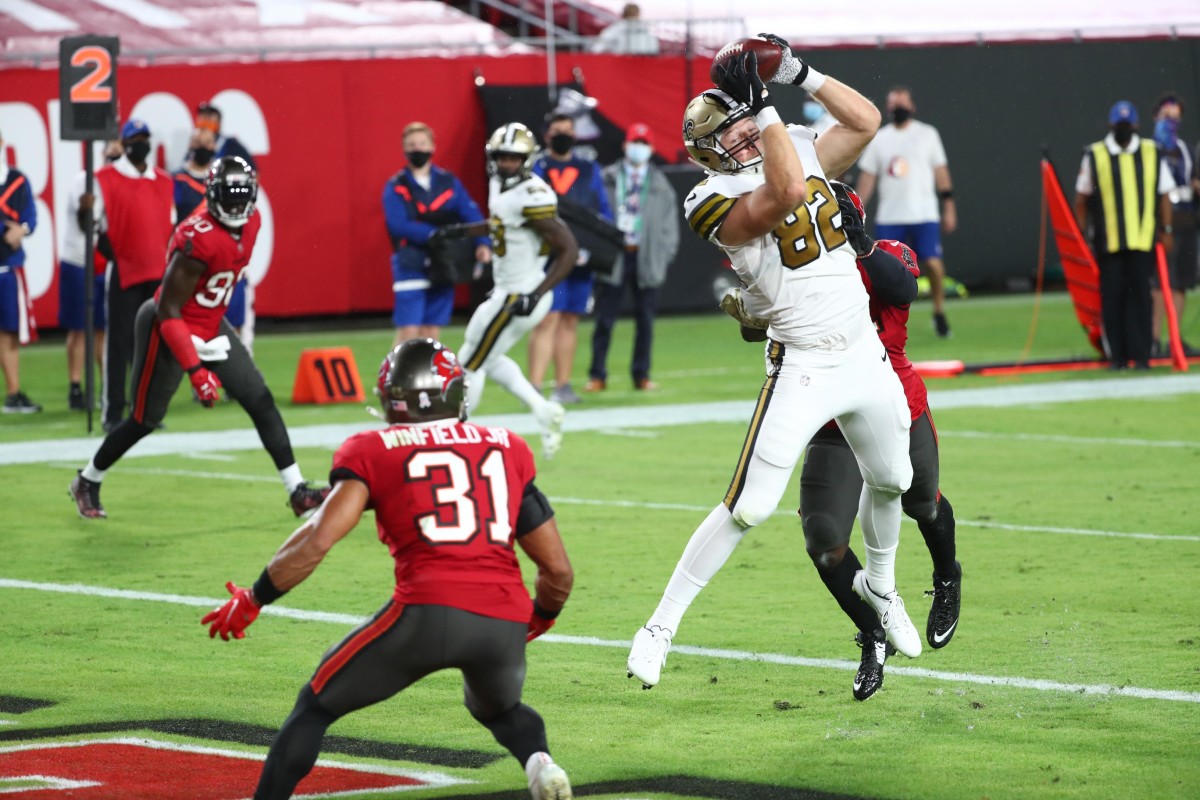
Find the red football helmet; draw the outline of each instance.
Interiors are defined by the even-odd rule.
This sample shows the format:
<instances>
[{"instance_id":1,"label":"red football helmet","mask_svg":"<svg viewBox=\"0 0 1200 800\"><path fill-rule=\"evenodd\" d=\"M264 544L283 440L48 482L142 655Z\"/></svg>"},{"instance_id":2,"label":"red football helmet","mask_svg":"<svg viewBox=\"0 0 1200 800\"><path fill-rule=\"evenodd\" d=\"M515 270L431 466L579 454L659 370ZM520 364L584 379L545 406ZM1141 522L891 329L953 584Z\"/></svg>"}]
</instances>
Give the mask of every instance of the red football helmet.
<instances>
[{"instance_id":1,"label":"red football helmet","mask_svg":"<svg viewBox=\"0 0 1200 800\"><path fill-rule=\"evenodd\" d=\"M852 213L857 219L859 226L865 227L866 219L865 207L856 191L850 186L839 181L831 181L830 184L833 189L840 208L844 214L848 212Z\"/></svg>"},{"instance_id":2,"label":"red football helmet","mask_svg":"<svg viewBox=\"0 0 1200 800\"><path fill-rule=\"evenodd\" d=\"M466 376L455 354L439 342L428 338L410 340L399 345L389 352L381 364L377 380L376 393L380 396L384 415L391 424L422 422L453 418L466 420L467 410L465 395Z\"/></svg>"}]
</instances>

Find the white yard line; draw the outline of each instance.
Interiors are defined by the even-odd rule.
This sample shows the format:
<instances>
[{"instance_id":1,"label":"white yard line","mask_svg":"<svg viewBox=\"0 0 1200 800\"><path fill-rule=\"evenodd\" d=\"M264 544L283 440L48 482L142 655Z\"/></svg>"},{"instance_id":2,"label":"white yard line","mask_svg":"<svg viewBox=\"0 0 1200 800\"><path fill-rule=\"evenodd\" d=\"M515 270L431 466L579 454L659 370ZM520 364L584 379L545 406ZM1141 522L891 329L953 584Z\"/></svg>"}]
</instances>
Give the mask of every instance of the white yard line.
<instances>
[{"instance_id":1,"label":"white yard line","mask_svg":"<svg viewBox=\"0 0 1200 800\"><path fill-rule=\"evenodd\" d=\"M894 666L894 661L888 665L888 673L949 682L1077 694L1135 698L1200 704L1200 693L1100 684L1072 684L1036 679L940 671L917 667ZM124 590L80 584L58 584L0 578L0 588L172 604L213 609L222 604L224 599ZM858 668L858 662L833 659L810 658L780 654L674 645L671 653L735 661L756 661L803 668L820 668L852 671ZM362 622L366 617L331 612L303 610L271 605L263 608L262 615L351 626ZM623 640L610 640L591 637L545 634L540 639L547 643L619 649L630 648L631 642Z\"/></svg>"}]
</instances>

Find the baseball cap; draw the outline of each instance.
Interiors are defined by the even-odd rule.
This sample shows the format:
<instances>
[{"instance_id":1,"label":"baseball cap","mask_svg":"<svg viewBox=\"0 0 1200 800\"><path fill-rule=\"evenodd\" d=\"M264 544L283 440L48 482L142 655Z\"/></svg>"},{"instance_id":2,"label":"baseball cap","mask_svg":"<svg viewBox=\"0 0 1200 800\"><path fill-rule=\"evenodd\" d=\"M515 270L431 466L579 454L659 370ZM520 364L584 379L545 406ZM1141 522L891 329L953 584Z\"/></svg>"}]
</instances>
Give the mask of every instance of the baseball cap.
<instances>
[{"instance_id":1,"label":"baseball cap","mask_svg":"<svg viewBox=\"0 0 1200 800\"><path fill-rule=\"evenodd\" d=\"M141 135L150 135L150 130L148 126L143 120L132 118L125 122L121 129L120 139L125 140Z\"/></svg>"},{"instance_id":2,"label":"baseball cap","mask_svg":"<svg viewBox=\"0 0 1200 800\"><path fill-rule=\"evenodd\" d=\"M1110 125L1114 125L1121 122L1127 122L1134 125L1138 125L1138 117L1137 110L1131 102L1123 100L1113 105L1110 111L1108 120Z\"/></svg>"},{"instance_id":3,"label":"baseball cap","mask_svg":"<svg viewBox=\"0 0 1200 800\"><path fill-rule=\"evenodd\" d=\"M638 122L631 125L627 130L625 142L644 141L653 146L653 132L647 124Z\"/></svg>"}]
</instances>

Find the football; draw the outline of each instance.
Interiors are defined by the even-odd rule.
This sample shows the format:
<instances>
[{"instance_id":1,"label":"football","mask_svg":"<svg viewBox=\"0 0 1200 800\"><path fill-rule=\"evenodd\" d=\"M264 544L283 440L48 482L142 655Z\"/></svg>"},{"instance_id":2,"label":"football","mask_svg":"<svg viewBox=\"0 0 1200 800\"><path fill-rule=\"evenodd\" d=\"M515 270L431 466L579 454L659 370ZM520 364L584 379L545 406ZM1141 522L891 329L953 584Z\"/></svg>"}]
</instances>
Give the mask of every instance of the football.
<instances>
[{"instance_id":1,"label":"football","mask_svg":"<svg viewBox=\"0 0 1200 800\"><path fill-rule=\"evenodd\" d=\"M718 78L717 67L727 64L747 50L751 50L756 53L758 65L758 73L764 82L768 82L776 73L782 61L783 53L780 47L760 37L750 37L739 39L724 46L714 57L710 71L710 77L715 85L719 83Z\"/></svg>"}]
</instances>

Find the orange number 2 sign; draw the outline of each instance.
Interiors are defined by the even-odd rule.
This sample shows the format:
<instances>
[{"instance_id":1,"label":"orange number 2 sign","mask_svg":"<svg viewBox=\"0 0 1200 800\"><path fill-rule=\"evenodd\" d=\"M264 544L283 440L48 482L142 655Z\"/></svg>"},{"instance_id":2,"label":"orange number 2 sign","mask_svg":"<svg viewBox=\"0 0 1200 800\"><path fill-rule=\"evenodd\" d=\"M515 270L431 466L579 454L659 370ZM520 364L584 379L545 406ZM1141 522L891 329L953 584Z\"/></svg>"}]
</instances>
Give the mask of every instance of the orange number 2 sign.
<instances>
[{"instance_id":1,"label":"orange number 2 sign","mask_svg":"<svg viewBox=\"0 0 1200 800\"><path fill-rule=\"evenodd\" d=\"M70 101L78 103L106 103L112 100L112 88L100 85L109 79L112 74L112 59L109 51L99 46L84 46L71 55L71 65L77 67L89 64L94 65L91 71L72 86L70 90Z\"/></svg>"}]
</instances>

